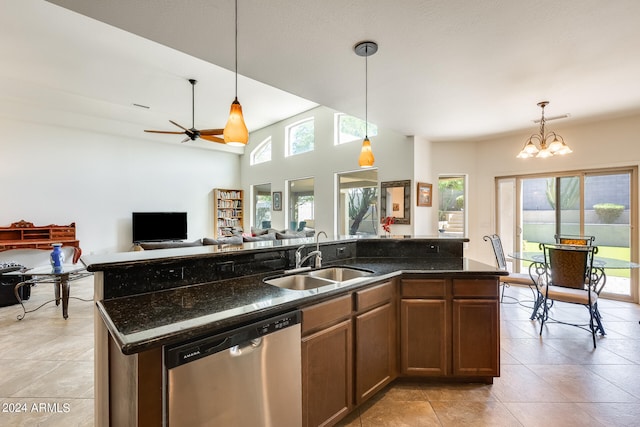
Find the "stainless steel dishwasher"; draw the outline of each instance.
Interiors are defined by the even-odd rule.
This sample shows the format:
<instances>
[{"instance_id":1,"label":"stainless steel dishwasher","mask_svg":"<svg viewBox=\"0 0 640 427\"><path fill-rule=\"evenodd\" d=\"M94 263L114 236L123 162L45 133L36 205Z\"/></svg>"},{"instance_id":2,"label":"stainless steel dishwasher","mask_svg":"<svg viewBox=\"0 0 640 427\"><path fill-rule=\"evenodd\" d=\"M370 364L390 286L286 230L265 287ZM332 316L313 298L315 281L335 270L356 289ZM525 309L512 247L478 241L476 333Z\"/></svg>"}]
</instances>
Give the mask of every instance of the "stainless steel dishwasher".
<instances>
[{"instance_id":1,"label":"stainless steel dishwasher","mask_svg":"<svg viewBox=\"0 0 640 427\"><path fill-rule=\"evenodd\" d=\"M164 424L170 427L186 426L283 427L298 427L302 425L301 351L300 312L295 311L250 324L227 332L164 348L165 373L164 378Z\"/></svg>"}]
</instances>

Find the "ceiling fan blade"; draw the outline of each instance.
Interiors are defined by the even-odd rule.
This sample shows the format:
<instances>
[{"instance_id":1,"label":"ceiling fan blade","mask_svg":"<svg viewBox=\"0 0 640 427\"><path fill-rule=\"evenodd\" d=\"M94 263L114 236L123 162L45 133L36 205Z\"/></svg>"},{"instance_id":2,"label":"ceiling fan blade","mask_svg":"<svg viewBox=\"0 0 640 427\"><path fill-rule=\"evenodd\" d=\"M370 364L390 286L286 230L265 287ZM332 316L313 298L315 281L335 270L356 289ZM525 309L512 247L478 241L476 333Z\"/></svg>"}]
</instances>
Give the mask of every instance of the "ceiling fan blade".
<instances>
[{"instance_id":1,"label":"ceiling fan blade","mask_svg":"<svg viewBox=\"0 0 640 427\"><path fill-rule=\"evenodd\" d=\"M204 129L199 131L200 133L200 135L223 135L224 129Z\"/></svg>"},{"instance_id":2,"label":"ceiling fan blade","mask_svg":"<svg viewBox=\"0 0 640 427\"><path fill-rule=\"evenodd\" d=\"M190 141L191 139L192 138L188 137L184 139L180 142L183 143Z\"/></svg>"},{"instance_id":3,"label":"ceiling fan blade","mask_svg":"<svg viewBox=\"0 0 640 427\"><path fill-rule=\"evenodd\" d=\"M185 132L172 131L168 131L150 130L144 130L144 132L154 133L169 134L184 134Z\"/></svg>"},{"instance_id":4,"label":"ceiling fan blade","mask_svg":"<svg viewBox=\"0 0 640 427\"><path fill-rule=\"evenodd\" d=\"M186 131L188 131L188 129L171 120L169 120L169 122L182 129Z\"/></svg>"},{"instance_id":5,"label":"ceiling fan blade","mask_svg":"<svg viewBox=\"0 0 640 427\"><path fill-rule=\"evenodd\" d=\"M207 135L202 135L201 133L200 138L212 142L222 143L224 144L225 142L223 138L220 138L215 136Z\"/></svg>"}]
</instances>

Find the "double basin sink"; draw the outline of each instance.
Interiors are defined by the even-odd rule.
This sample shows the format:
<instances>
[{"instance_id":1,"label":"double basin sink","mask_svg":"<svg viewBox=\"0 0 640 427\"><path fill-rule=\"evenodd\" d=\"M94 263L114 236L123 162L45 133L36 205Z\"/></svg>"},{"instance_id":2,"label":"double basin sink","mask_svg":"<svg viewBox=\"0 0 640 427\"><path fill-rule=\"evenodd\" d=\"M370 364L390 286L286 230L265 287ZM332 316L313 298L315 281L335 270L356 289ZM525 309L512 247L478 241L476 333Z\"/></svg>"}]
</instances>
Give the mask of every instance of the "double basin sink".
<instances>
[{"instance_id":1,"label":"double basin sink","mask_svg":"<svg viewBox=\"0 0 640 427\"><path fill-rule=\"evenodd\" d=\"M335 288L356 283L362 280L373 274L373 271L350 267L328 267L316 270L311 270L299 273L276 277L269 277L264 279L264 282L270 285L286 289L302 291L312 290L327 287Z\"/></svg>"}]
</instances>

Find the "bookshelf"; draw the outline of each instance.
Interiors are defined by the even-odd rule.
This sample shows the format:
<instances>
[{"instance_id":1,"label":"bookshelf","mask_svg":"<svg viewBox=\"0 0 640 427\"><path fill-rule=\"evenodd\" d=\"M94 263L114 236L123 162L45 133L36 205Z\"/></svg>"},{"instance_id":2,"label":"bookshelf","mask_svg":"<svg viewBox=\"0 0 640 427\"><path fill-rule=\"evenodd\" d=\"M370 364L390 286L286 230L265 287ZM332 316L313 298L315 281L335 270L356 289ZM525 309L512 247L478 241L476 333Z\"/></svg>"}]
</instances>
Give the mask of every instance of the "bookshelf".
<instances>
[{"instance_id":1,"label":"bookshelf","mask_svg":"<svg viewBox=\"0 0 640 427\"><path fill-rule=\"evenodd\" d=\"M214 189L214 234L216 238L231 236L234 227L242 229L243 225L244 209L243 194L243 190L227 189Z\"/></svg>"}]
</instances>

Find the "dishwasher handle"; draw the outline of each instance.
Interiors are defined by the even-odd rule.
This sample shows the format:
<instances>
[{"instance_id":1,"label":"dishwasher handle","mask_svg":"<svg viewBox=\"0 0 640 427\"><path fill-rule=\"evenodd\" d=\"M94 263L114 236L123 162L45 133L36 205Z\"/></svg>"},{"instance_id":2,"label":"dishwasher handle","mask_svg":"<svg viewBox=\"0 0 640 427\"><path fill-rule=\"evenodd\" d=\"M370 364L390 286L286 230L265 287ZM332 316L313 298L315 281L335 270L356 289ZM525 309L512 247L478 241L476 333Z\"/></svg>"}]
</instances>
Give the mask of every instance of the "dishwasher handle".
<instances>
[{"instance_id":1,"label":"dishwasher handle","mask_svg":"<svg viewBox=\"0 0 640 427\"><path fill-rule=\"evenodd\" d=\"M262 346L263 338L259 337L251 340L242 344L236 345L230 348L229 351L230 356L235 357L240 357L244 355L247 355L257 350Z\"/></svg>"}]
</instances>

